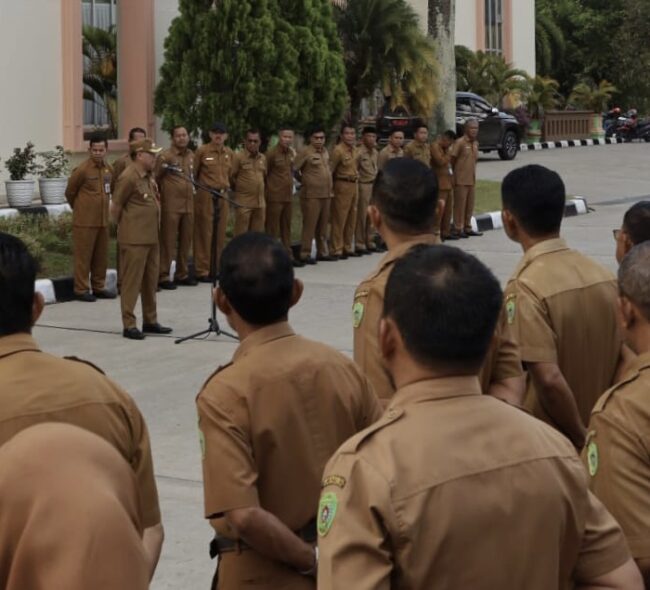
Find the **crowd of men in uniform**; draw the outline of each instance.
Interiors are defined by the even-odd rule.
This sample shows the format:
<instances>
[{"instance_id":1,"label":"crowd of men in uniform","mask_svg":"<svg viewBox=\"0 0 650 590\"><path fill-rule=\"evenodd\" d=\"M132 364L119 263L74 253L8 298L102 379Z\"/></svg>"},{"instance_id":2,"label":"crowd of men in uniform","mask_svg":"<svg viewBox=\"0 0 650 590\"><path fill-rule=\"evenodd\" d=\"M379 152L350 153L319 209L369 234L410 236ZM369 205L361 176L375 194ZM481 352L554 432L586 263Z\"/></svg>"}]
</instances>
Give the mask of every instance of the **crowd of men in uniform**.
<instances>
[{"instance_id":1,"label":"crowd of men in uniform","mask_svg":"<svg viewBox=\"0 0 650 590\"><path fill-rule=\"evenodd\" d=\"M234 590L251 585L265 590L417 588L530 589L598 588L640 590L650 577L650 201L634 204L615 233L618 279L599 264L571 248L560 236L566 198L564 183L556 173L535 164L510 172L502 184L504 232L525 252L503 292L492 272L474 256L438 241L435 231L444 207L435 173L421 162L401 157L385 164L373 184L367 215L389 251L355 292L352 308L354 359L293 332L288 314L304 293L287 249L275 238L259 232L242 232L223 249L215 302L241 340L231 362L209 377L197 397L206 517L216 532L209 551L219 559L212 588ZM163 537L147 427L133 400L98 369L79 359L58 359L41 351L30 333L43 309L43 298L33 290L37 266L20 239L0 233L0 455L0 506L20 495L19 509L0 513L0 588L16 589L52 587L142 590L155 570ZM90 479L103 493L79 494L79 486ZM135 166L132 182L150 182ZM125 206L118 180L117 206ZM150 144L139 143L137 149L154 151Z\"/></svg>"},{"instance_id":2,"label":"crowd of men in uniform","mask_svg":"<svg viewBox=\"0 0 650 590\"><path fill-rule=\"evenodd\" d=\"M436 171L443 211L433 233L444 241L482 235L472 228L478 147L478 121L469 120L463 137L457 140L450 130L429 145L427 126L417 127L414 138L404 149L404 131L392 131L387 146L379 152L375 127L364 127L360 143L354 126L343 125L339 142L330 155L326 146L326 131L314 126L308 133L308 144L298 152L294 149L294 130L278 129L278 142L264 154L260 152L262 137L257 130L247 130L242 151L234 152L226 145L229 136L225 124L215 123L209 130L210 141L192 152L187 128L179 125L171 130L171 147L163 151L151 142L142 128L131 129L129 136L129 152L111 165L107 163L107 141L101 136L90 137L90 157L73 171L65 194L73 211L74 297L85 303L116 296L105 288L111 219L118 227L118 270L124 337L136 340L144 339L146 333L164 334L172 331L157 321L156 291L213 282L215 271L211 265L213 255L217 263L226 241L226 231L233 208L235 237L249 231L264 232L281 241L296 267L346 259L385 250L367 212L373 185L379 171L392 159L404 157L413 159ZM300 204L302 215L300 254L294 258L291 240L294 181L300 182ZM142 302L142 330L137 327L134 309L139 295ZM219 211L216 232L216 252L212 252L215 204ZM193 253L194 277L190 273L189 258ZM316 244L316 256L312 256L312 243ZM171 268L175 259L175 271L172 281Z\"/></svg>"}]
</instances>

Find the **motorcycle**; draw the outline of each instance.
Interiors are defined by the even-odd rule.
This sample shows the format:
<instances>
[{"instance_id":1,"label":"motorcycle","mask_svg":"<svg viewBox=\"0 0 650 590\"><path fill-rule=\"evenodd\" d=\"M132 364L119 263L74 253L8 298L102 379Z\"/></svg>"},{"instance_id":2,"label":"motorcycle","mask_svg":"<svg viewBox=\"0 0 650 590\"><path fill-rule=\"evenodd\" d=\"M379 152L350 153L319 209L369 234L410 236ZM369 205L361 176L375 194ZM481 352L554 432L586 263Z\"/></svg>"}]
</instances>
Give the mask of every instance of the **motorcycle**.
<instances>
[{"instance_id":1,"label":"motorcycle","mask_svg":"<svg viewBox=\"0 0 650 590\"><path fill-rule=\"evenodd\" d=\"M611 137L614 133L614 129L618 127L618 120L621 115L621 110L619 107L615 107L602 115L603 119L602 125L607 137Z\"/></svg>"}]
</instances>

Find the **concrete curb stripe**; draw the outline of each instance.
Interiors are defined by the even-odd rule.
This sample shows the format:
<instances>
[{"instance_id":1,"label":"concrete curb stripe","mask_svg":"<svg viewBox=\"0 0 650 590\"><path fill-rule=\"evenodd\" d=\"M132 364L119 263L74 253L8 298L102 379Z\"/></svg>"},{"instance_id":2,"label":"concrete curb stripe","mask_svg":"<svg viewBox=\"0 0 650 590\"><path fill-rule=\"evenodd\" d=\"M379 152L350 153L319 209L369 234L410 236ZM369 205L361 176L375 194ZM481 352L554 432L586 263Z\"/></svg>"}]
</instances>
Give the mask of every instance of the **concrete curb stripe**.
<instances>
[{"instance_id":1,"label":"concrete curb stripe","mask_svg":"<svg viewBox=\"0 0 650 590\"><path fill-rule=\"evenodd\" d=\"M554 149L560 149L572 147L585 147L605 145L614 145L623 143L623 139L614 137L615 138L591 139L584 139L564 140L552 142L545 142L523 143L520 146L520 151L530 151Z\"/></svg>"},{"instance_id":2,"label":"concrete curb stripe","mask_svg":"<svg viewBox=\"0 0 650 590\"><path fill-rule=\"evenodd\" d=\"M46 304L51 304L57 302L53 281L49 279L40 279L35 282L35 288L36 292L41 293L43 297Z\"/></svg>"},{"instance_id":3,"label":"concrete curb stripe","mask_svg":"<svg viewBox=\"0 0 650 590\"><path fill-rule=\"evenodd\" d=\"M19 213L17 209L9 208L0 208L0 218L10 218L15 217L19 215Z\"/></svg>"}]
</instances>

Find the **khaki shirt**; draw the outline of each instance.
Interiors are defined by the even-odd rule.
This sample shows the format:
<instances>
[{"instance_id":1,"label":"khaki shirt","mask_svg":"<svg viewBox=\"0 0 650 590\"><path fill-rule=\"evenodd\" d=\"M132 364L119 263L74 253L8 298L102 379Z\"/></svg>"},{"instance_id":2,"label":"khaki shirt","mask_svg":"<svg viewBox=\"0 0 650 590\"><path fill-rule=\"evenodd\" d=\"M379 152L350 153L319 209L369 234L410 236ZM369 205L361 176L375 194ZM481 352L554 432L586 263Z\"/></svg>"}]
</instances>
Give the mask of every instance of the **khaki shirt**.
<instances>
[{"instance_id":1,"label":"khaki shirt","mask_svg":"<svg viewBox=\"0 0 650 590\"><path fill-rule=\"evenodd\" d=\"M343 143L339 143L333 150L330 165L331 170L334 180L339 180L354 181L358 180L358 151L356 147L351 147Z\"/></svg>"},{"instance_id":2,"label":"khaki shirt","mask_svg":"<svg viewBox=\"0 0 650 590\"><path fill-rule=\"evenodd\" d=\"M388 145L380 151L378 158L378 169L382 170L385 166L391 159L404 157L404 150L401 148L395 149L390 145Z\"/></svg>"},{"instance_id":3,"label":"khaki shirt","mask_svg":"<svg viewBox=\"0 0 650 590\"><path fill-rule=\"evenodd\" d=\"M266 153L268 172L266 182L266 198L267 202L291 202L293 194L293 164L296 158L296 151L291 147L285 149L278 144Z\"/></svg>"},{"instance_id":4,"label":"khaki shirt","mask_svg":"<svg viewBox=\"0 0 650 590\"><path fill-rule=\"evenodd\" d=\"M65 194L67 200L73 210L73 227L107 227L109 219L109 206L113 171L108 164L102 163L99 167L90 157L74 170L69 178Z\"/></svg>"},{"instance_id":5,"label":"khaki shirt","mask_svg":"<svg viewBox=\"0 0 650 590\"><path fill-rule=\"evenodd\" d=\"M347 438L376 421L381 413L369 383L352 361L331 348L296 335L287 323L281 322L263 328L249 335L235 352L232 364L222 368L207 381L197 399L201 437L203 444L203 465L206 518L215 519L212 523L220 535L236 538L221 518L225 512L238 508L260 506L277 517L292 530L297 531L315 518L323 468L331 455Z\"/></svg>"},{"instance_id":6,"label":"khaki shirt","mask_svg":"<svg viewBox=\"0 0 650 590\"><path fill-rule=\"evenodd\" d=\"M455 141L451 149L452 163L456 186L474 186L476 183L476 168L479 156L478 141L470 141L464 136Z\"/></svg>"},{"instance_id":7,"label":"khaki shirt","mask_svg":"<svg viewBox=\"0 0 650 590\"><path fill-rule=\"evenodd\" d=\"M404 157L412 158L421 162L431 169L431 162L430 147L428 143L423 143L413 140L404 148Z\"/></svg>"},{"instance_id":8,"label":"khaki shirt","mask_svg":"<svg viewBox=\"0 0 650 590\"><path fill-rule=\"evenodd\" d=\"M264 193L265 195L265 179L267 171L266 157L261 153L252 156L247 150L235 153L231 170L231 181L235 191L235 199L237 203L248 208L260 208L265 206Z\"/></svg>"},{"instance_id":9,"label":"khaki shirt","mask_svg":"<svg viewBox=\"0 0 650 590\"><path fill-rule=\"evenodd\" d=\"M593 578L618 568L630 559L620 527L588 489L587 474L569 441L543 423L493 397L482 395L478 381L468 376L416 382L399 389L384 416L376 424L351 438L338 450L325 469L318 521L320 558L318 576L318 590L331 590L350 587L359 590L398 588L437 590L460 589L483 590L512 589L541 590L574 588L573 581Z\"/></svg>"},{"instance_id":10,"label":"khaki shirt","mask_svg":"<svg viewBox=\"0 0 650 590\"><path fill-rule=\"evenodd\" d=\"M363 145L358 148L358 159L359 181L364 184L370 184L375 181L378 171L378 150L374 148L370 149Z\"/></svg>"},{"instance_id":11,"label":"khaki shirt","mask_svg":"<svg viewBox=\"0 0 650 590\"><path fill-rule=\"evenodd\" d=\"M620 358L622 343L616 316L617 285L613 275L602 266L578 252L570 249L562 239L553 239L539 243L526 252L505 289L507 318L524 363L544 362L557 364L574 394L581 419L585 425L599 396L612 385ZM526 406L537 417L551 423L551 419L542 407L536 394L534 385L529 378Z\"/></svg>"},{"instance_id":12,"label":"khaki shirt","mask_svg":"<svg viewBox=\"0 0 650 590\"><path fill-rule=\"evenodd\" d=\"M197 181L205 185L218 190L230 189L230 173L234 155L233 151L227 147L219 148L210 143L203 145L197 149L194 157L195 177Z\"/></svg>"},{"instance_id":13,"label":"khaki shirt","mask_svg":"<svg viewBox=\"0 0 650 590\"><path fill-rule=\"evenodd\" d=\"M118 211L118 240L119 244L144 245L158 244L159 238L160 216L160 207L158 189L152 175L142 173L134 166L130 166L120 177L116 185L113 202Z\"/></svg>"},{"instance_id":14,"label":"khaki shirt","mask_svg":"<svg viewBox=\"0 0 650 590\"><path fill-rule=\"evenodd\" d=\"M439 140L436 140L431 146L430 152L432 165L438 181L438 187L440 191L449 191L453 189L453 170L451 166L451 147L446 150L441 146Z\"/></svg>"},{"instance_id":15,"label":"khaki shirt","mask_svg":"<svg viewBox=\"0 0 650 590\"><path fill-rule=\"evenodd\" d=\"M332 191L332 179L329 164L329 153L325 147L319 153L313 146L309 145L299 152L294 163L295 170L300 173L301 183L300 198L330 198Z\"/></svg>"},{"instance_id":16,"label":"khaki shirt","mask_svg":"<svg viewBox=\"0 0 650 590\"><path fill-rule=\"evenodd\" d=\"M163 168L164 163L181 169L186 177L194 178L194 154L189 148L181 152L176 148L172 147L161 153L156 162L155 176L160 192L162 211L170 213L193 213L194 207L194 197L195 191L191 182L181 174Z\"/></svg>"},{"instance_id":17,"label":"khaki shirt","mask_svg":"<svg viewBox=\"0 0 650 590\"><path fill-rule=\"evenodd\" d=\"M586 445L582 455L591 476L591 489L622 526L634 559L650 559L650 352L636 358L621 382L609 390L599 399L592 413Z\"/></svg>"},{"instance_id":18,"label":"khaki shirt","mask_svg":"<svg viewBox=\"0 0 650 590\"><path fill-rule=\"evenodd\" d=\"M131 165L133 161L131 158L129 152L114 161L112 165L113 175L112 174L111 192L114 192L115 186L118 179L125 170Z\"/></svg>"},{"instance_id":19,"label":"khaki shirt","mask_svg":"<svg viewBox=\"0 0 650 590\"><path fill-rule=\"evenodd\" d=\"M133 399L97 369L85 362L58 358L40 351L36 341L28 334L21 333L0 338L0 446L26 427L46 422L63 422L89 430L111 443L131 466L137 478L145 529L161 522L149 436L145 422Z\"/></svg>"}]
</instances>

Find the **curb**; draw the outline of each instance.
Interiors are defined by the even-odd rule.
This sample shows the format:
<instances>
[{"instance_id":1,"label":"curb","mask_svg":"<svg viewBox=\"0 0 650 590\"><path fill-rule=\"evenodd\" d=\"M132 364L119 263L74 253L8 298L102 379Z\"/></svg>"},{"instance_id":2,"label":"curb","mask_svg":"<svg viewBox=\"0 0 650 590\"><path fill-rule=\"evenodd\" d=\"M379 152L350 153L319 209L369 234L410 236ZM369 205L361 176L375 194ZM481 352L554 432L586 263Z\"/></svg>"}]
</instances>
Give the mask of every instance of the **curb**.
<instances>
[{"instance_id":1,"label":"curb","mask_svg":"<svg viewBox=\"0 0 650 590\"><path fill-rule=\"evenodd\" d=\"M48 215L52 217L57 217L63 214L73 212L68 203L63 204L53 205L39 205L17 208L0 208L0 218L12 218L21 215Z\"/></svg>"},{"instance_id":2,"label":"curb","mask_svg":"<svg viewBox=\"0 0 650 590\"><path fill-rule=\"evenodd\" d=\"M521 152L530 151L556 149L560 149L572 147L584 147L606 145L622 144L624 142L623 138L615 138L591 139L582 139L566 140L551 142L541 142L521 144L520 149Z\"/></svg>"},{"instance_id":3,"label":"curb","mask_svg":"<svg viewBox=\"0 0 650 590\"><path fill-rule=\"evenodd\" d=\"M65 277L60 277L52 279L38 279L35 283L35 290L42 294L46 304L60 303L73 300L74 296L74 279L70 276ZM105 288L108 292L117 293L117 271L114 269L107 269Z\"/></svg>"}]
</instances>

